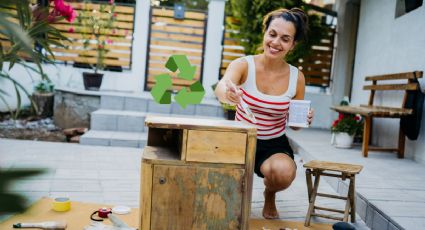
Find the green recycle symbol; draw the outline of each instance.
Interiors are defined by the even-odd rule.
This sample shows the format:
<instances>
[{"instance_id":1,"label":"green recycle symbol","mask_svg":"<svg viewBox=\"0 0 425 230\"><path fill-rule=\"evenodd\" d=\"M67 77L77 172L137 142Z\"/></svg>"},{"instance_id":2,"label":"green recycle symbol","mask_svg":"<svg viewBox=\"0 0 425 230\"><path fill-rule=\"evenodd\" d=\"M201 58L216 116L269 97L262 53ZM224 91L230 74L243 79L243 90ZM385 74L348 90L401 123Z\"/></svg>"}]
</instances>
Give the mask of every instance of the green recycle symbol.
<instances>
[{"instance_id":1,"label":"green recycle symbol","mask_svg":"<svg viewBox=\"0 0 425 230\"><path fill-rule=\"evenodd\" d=\"M179 90L179 92L174 96L174 100L183 108L186 108L188 104L200 104L205 94L204 88L200 82L197 81L189 86L189 91L186 86ZM168 69L173 72L179 71L177 77L182 79L191 80L194 78L196 67L191 65L186 55L171 55L164 66ZM165 73L155 76L156 82L151 91L151 94L156 102L160 104L171 104L171 94L170 90L172 86L172 80L170 75Z\"/></svg>"}]
</instances>

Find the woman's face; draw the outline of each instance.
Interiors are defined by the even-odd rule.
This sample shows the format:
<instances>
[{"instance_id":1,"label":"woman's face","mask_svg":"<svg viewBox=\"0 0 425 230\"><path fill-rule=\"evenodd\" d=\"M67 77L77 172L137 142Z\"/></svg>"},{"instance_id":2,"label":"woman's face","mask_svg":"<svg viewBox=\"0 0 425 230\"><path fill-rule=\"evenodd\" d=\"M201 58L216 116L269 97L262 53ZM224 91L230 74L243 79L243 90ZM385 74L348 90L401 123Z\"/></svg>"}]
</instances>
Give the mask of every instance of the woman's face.
<instances>
[{"instance_id":1,"label":"woman's face","mask_svg":"<svg viewBox=\"0 0 425 230\"><path fill-rule=\"evenodd\" d=\"M273 19L270 23L269 27L264 35L263 41L263 45L264 53L267 57L274 58L283 58L291 50L292 50L295 45L294 37L296 32L295 25L291 22L287 21L280 17Z\"/></svg>"}]
</instances>

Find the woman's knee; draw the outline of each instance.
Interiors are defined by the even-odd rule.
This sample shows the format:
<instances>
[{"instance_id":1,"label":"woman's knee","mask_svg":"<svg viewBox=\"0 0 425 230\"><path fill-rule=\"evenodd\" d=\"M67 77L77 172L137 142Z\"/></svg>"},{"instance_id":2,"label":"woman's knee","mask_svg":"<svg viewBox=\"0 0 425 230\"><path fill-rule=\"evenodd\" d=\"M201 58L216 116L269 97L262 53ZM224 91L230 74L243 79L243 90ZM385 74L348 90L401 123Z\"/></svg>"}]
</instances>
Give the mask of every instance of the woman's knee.
<instances>
[{"instance_id":1,"label":"woman's knee","mask_svg":"<svg viewBox=\"0 0 425 230\"><path fill-rule=\"evenodd\" d=\"M281 189L279 190L289 187L293 180L295 179L296 171L295 165L292 159L286 155L280 154L276 154L267 160L265 167L262 167L262 172L268 182L276 188Z\"/></svg>"}]
</instances>

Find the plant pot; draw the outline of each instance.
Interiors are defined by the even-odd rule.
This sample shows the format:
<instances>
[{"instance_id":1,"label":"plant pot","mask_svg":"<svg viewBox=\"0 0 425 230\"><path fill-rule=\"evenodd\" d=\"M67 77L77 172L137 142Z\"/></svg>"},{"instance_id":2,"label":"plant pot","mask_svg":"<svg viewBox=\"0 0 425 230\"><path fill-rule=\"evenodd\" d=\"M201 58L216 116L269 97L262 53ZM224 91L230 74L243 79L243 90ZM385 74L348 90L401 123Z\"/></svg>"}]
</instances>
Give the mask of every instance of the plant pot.
<instances>
[{"instance_id":1,"label":"plant pot","mask_svg":"<svg viewBox=\"0 0 425 230\"><path fill-rule=\"evenodd\" d=\"M86 90L90 90L97 91L99 90L102 82L103 76L103 74L95 73L83 72L83 76L84 86Z\"/></svg>"},{"instance_id":2,"label":"plant pot","mask_svg":"<svg viewBox=\"0 0 425 230\"><path fill-rule=\"evenodd\" d=\"M37 108L36 115L42 117L51 117L53 116L54 102L54 93L49 92L45 93L35 92L32 95L32 99Z\"/></svg>"},{"instance_id":3,"label":"plant pot","mask_svg":"<svg viewBox=\"0 0 425 230\"><path fill-rule=\"evenodd\" d=\"M226 119L229 120L235 120L236 111L234 110L224 110Z\"/></svg>"},{"instance_id":4,"label":"plant pot","mask_svg":"<svg viewBox=\"0 0 425 230\"><path fill-rule=\"evenodd\" d=\"M332 143L335 147L340 148L351 148L353 143L354 136L344 132L341 132L337 133L333 133L332 136Z\"/></svg>"}]
</instances>

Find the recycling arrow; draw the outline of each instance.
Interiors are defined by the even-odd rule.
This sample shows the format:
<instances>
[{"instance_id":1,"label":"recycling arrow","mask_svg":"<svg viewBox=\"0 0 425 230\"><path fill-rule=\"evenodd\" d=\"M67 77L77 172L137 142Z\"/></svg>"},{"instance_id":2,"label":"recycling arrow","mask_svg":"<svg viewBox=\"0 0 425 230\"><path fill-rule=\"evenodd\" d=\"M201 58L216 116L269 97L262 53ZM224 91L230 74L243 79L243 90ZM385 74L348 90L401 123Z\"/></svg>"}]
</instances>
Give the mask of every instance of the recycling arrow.
<instances>
[{"instance_id":1,"label":"recycling arrow","mask_svg":"<svg viewBox=\"0 0 425 230\"><path fill-rule=\"evenodd\" d=\"M200 104L205 94L204 88L203 88L202 84L198 81L194 82L191 86L190 84L189 90L190 88L190 93L185 86L177 93L174 98L177 103L183 108L185 108L189 104Z\"/></svg>"},{"instance_id":2,"label":"recycling arrow","mask_svg":"<svg viewBox=\"0 0 425 230\"><path fill-rule=\"evenodd\" d=\"M177 76L180 78L188 80L192 80L195 74L196 68L195 64L192 66L189 61L186 55L172 55L167 61L165 67L171 71L176 72L178 68L180 70Z\"/></svg>"},{"instance_id":3,"label":"recycling arrow","mask_svg":"<svg viewBox=\"0 0 425 230\"><path fill-rule=\"evenodd\" d=\"M166 90L171 89L172 85L171 76L167 74L161 74L155 77L156 81L156 83L152 89L151 94L157 103L162 104L170 104L171 102L171 92Z\"/></svg>"}]
</instances>

